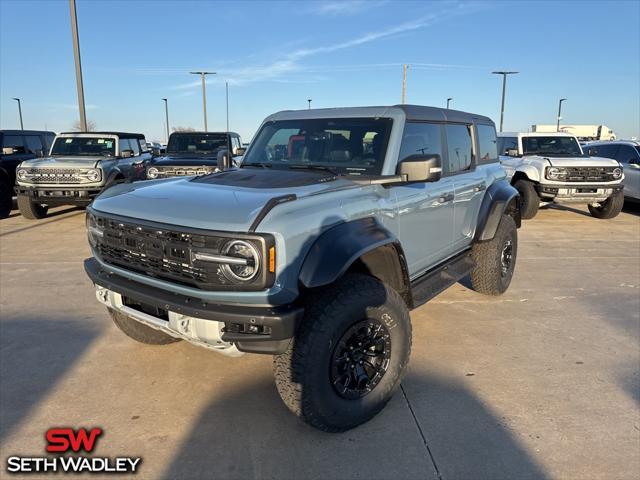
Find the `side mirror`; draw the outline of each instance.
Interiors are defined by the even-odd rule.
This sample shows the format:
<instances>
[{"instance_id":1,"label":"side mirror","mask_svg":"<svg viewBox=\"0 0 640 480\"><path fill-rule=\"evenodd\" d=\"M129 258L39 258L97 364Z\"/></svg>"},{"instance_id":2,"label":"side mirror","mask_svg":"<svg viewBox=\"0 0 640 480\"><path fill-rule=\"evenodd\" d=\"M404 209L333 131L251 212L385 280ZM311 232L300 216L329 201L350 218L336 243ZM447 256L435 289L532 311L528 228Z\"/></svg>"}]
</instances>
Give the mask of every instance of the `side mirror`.
<instances>
[{"instance_id":1,"label":"side mirror","mask_svg":"<svg viewBox=\"0 0 640 480\"><path fill-rule=\"evenodd\" d=\"M423 155L417 154L405 158L398 166L397 173L405 178L406 182L434 182L439 180L442 175L442 161L440 155L436 154Z\"/></svg>"},{"instance_id":2,"label":"side mirror","mask_svg":"<svg viewBox=\"0 0 640 480\"><path fill-rule=\"evenodd\" d=\"M129 158L133 157L133 150L125 150L121 151L121 158Z\"/></svg>"},{"instance_id":3,"label":"side mirror","mask_svg":"<svg viewBox=\"0 0 640 480\"><path fill-rule=\"evenodd\" d=\"M233 149L233 152L234 156L242 156L245 154L246 150L246 148L242 147L237 147Z\"/></svg>"},{"instance_id":4,"label":"side mirror","mask_svg":"<svg viewBox=\"0 0 640 480\"><path fill-rule=\"evenodd\" d=\"M228 150L220 150L217 155L217 165L219 170L223 171L229 168L231 164L231 163Z\"/></svg>"},{"instance_id":5,"label":"side mirror","mask_svg":"<svg viewBox=\"0 0 640 480\"><path fill-rule=\"evenodd\" d=\"M516 149L508 149L507 148L506 153L507 156L516 157L518 156L518 150Z\"/></svg>"}]
</instances>

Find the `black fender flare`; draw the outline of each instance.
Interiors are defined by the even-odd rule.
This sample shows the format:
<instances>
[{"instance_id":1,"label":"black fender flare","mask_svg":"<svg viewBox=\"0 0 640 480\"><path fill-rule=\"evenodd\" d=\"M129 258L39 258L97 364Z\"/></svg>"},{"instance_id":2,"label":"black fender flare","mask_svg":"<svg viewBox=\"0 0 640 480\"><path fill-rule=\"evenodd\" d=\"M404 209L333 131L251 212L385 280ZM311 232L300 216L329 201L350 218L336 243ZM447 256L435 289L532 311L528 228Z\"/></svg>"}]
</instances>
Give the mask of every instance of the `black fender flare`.
<instances>
[{"instance_id":1,"label":"black fender flare","mask_svg":"<svg viewBox=\"0 0 640 480\"><path fill-rule=\"evenodd\" d=\"M480 207L474 241L484 241L491 240L494 236L497 230L502 215L506 212L512 214L518 228L521 226L520 209L520 200L519 193L505 178L492 184L487 190Z\"/></svg>"},{"instance_id":2,"label":"black fender flare","mask_svg":"<svg viewBox=\"0 0 640 480\"><path fill-rule=\"evenodd\" d=\"M121 183L126 181L126 175L118 168L114 168L110 173L108 176L107 180L105 183L105 189L116 184ZM122 181L115 181L118 176L122 177Z\"/></svg>"},{"instance_id":3,"label":"black fender flare","mask_svg":"<svg viewBox=\"0 0 640 480\"><path fill-rule=\"evenodd\" d=\"M342 223L332 227L323 233L314 241L307 254L300 269L299 278L302 285L307 288L315 288L331 284L345 273L353 263L367 253L389 244L400 246L397 238L383 226L373 216L360 219Z\"/></svg>"}]
</instances>

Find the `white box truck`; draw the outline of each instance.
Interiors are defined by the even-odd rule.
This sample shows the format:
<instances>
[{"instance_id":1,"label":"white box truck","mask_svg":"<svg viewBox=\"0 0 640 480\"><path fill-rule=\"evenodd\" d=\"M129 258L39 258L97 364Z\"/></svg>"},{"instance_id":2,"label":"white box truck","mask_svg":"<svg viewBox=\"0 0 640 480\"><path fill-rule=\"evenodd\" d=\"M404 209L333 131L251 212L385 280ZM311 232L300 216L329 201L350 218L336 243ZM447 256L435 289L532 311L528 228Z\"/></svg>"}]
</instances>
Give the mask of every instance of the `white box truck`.
<instances>
[{"instance_id":1,"label":"white box truck","mask_svg":"<svg viewBox=\"0 0 640 480\"><path fill-rule=\"evenodd\" d=\"M577 137L579 141L612 140L616 140L616 135L610 128L605 125L560 125L559 131L562 132L571 134ZM557 125L539 125L532 125L532 132L546 133L557 132Z\"/></svg>"}]
</instances>

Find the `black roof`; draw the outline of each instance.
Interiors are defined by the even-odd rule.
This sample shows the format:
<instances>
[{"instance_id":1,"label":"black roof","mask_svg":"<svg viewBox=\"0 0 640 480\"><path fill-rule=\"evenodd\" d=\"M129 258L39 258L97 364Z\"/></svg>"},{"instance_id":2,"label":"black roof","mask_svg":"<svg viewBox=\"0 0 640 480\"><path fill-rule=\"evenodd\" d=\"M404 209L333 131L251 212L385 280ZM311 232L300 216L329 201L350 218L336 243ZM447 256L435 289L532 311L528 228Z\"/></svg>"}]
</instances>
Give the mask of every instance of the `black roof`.
<instances>
[{"instance_id":1,"label":"black roof","mask_svg":"<svg viewBox=\"0 0 640 480\"><path fill-rule=\"evenodd\" d=\"M100 135L112 135L120 137L132 138L145 139L144 134L136 133L119 132L111 131L96 131L84 132L76 131L74 132L62 132L59 134L63 134L72 135L77 134Z\"/></svg>"},{"instance_id":2,"label":"black roof","mask_svg":"<svg viewBox=\"0 0 640 480\"><path fill-rule=\"evenodd\" d=\"M50 131L30 130L19 130L15 129L13 130L0 130L0 133L15 135L26 134L48 134L55 135L55 132Z\"/></svg>"},{"instance_id":3,"label":"black roof","mask_svg":"<svg viewBox=\"0 0 640 480\"><path fill-rule=\"evenodd\" d=\"M466 123L472 122L479 123L484 123L494 125L494 122L488 117L471 113L455 110L443 108L415 105L400 104L394 106L404 110L407 120L438 121L442 121Z\"/></svg>"}]
</instances>

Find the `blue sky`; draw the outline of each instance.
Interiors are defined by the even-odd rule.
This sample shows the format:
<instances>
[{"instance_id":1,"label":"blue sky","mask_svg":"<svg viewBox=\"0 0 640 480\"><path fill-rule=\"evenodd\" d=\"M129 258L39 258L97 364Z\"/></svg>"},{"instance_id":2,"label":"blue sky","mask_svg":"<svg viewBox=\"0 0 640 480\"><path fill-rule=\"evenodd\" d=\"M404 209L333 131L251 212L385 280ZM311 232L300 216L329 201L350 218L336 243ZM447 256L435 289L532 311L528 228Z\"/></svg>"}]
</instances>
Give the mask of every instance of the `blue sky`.
<instances>
[{"instance_id":1,"label":"blue sky","mask_svg":"<svg viewBox=\"0 0 640 480\"><path fill-rule=\"evenodd\" d=\"M200 80L188 74L189 70L211 69L219 74L209 79L207 89L209 130L225 129L225 80L230 84L230 126L248 141L266 115L280 110L306 108L309 97L315 107L399 104L403 63L409 63L407 102L444 107L447 97L453 97L453 108L488 115L498 123L501 83L490 71L506 69L521 72L508 80L505 130L525 130L533 123L555 123L558 98L567 97L562 113L566 123L606 124L623 137L640 136L640 1L533 2L481 1L406 2L400 1L217 2L139 1L126 2L77 0L87 115L102 130L140 131L150 139L164 140L164 109L161 97L169 97L170 126L203 128ZM12 97L22 98L25 128L68 131L78 117L68 1L0 1L0 128L18 128L17 107Z\"/></svg>"}]
</instances>

